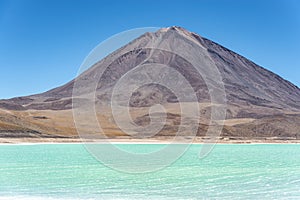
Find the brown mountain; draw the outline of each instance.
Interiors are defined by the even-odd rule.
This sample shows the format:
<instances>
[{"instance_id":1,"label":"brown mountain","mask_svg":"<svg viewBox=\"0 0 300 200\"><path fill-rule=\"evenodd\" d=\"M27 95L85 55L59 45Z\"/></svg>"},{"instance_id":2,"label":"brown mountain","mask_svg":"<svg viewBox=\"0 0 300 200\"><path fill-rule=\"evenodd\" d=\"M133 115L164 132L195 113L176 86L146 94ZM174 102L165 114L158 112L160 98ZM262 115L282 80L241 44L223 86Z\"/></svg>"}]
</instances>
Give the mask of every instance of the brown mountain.
<instances>
[{"instance_id":1,"label":"brown mountain","mask_svg":"<svg viewBox=\"0 0 300 200\"><path fill-rule=\"evenodd\" d=\"M141 81L143 76L151 80L151 74L157 76L161 72L153 72L153 64L162 64L178 71L189 83L194 91L201 108L201 117L198 135L203 137L207 129L211 115L212 107L217 105L210 104L211 98L209 89L219 90L218 84L215 77L209 77L207 62L211 62L218 69L226 94L226 118L221 137L234 139L238 138L245 139L262 138L299 139L300 125L300 89L288 81L266 69L259 66L242 56L212 41L179 27L170 27L161 29L154 33L147 33L134 40L125 46L115 51L83 73L78 78L76 94L73 94L75 79L62 86L40 94L4 100L0 100L0 137L77 137L73 121L72 108L72 95L77 102L87 101L86 96L94 91L90 88L96 89L96 105L101 108L97 115L103 125L105 133L111 137L126 136L126 134L118 128L111 118L111 111L109 107L112 91L120 78L140 64L148 64L149 68L144 70L137 81ZM158 84L152 83L138 88L130 97L129 106L133 108L132 117L137 125L144 126L150 123L150 117L148 113L149 107L155 104L163 104L167 112L167 123L157 136L173 136L180 125L181 115L178 111L179 101L190 102L195 100L183 91L188 91L185 87L180 90L184 98L179 100L171 90ZM186 59L175 53L177 51L188 52ZM120 87L125 90L132 86L124 85ZM197 66L192 65L191 60L198 61ZM99 80L96 88L92 84L95 80ZM99 72L103 70L103 76L98 78ZM198 71L206 73L204 78ZM87 125L86 132L92 128Z\"/></svg>"}]
</instances>

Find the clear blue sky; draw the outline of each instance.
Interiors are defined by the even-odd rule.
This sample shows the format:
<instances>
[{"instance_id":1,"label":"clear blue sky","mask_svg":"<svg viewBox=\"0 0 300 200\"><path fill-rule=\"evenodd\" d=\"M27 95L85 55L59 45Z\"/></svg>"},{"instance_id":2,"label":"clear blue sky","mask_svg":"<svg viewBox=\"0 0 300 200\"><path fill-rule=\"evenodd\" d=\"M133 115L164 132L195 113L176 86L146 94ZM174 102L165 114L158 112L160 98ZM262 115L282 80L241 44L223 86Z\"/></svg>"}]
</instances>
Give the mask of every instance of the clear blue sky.
<instances>
[{"instance_id":1,"label":"clear blue sky","mask_svg":"<svg viewBox=\"0 0 300 200\"><path fill-rule=\"evenodd\" d=\"M153 1L140 0L136 1L132 0L128 1L123 0L117 1L104 0L100 1L84 0L80 1L72 0L35 0L0 0L0 98L8 98L42 92L65 83L75 77L82 61L93 48L102 41L115 34L130 29L140 27L165 27L175 25L183 27L199 34L237 52L299 86L300 86L300 4L298 0L220 0L190 1L186 0L178 1L173 0Z\"/></svg>"}]
</instances>

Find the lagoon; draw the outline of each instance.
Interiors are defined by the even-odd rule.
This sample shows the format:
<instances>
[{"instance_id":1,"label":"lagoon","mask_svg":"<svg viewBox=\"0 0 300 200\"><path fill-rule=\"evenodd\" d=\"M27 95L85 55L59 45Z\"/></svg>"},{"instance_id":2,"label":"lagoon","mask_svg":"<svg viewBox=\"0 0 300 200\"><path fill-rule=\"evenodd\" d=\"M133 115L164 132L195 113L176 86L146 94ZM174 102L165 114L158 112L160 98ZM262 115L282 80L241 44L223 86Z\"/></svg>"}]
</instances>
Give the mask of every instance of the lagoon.
<instances>
[{"instance_id":1,"label":"lagoon","mask_svg":"<svg viewBox=\"0 0 300 200\"><path fill-rule=\"evenodd\" d=\"M300 144L218 144L208 156L203 159L199 159L200 144L192 144L184 155L171 165L159 171L139 174L133 174L116 171L105 166L88 153L83 144L37 144L27 145L20 144L16 145L0 145L0 199L105 199L300 199ZM137 150L139 152L145 152L161 148L163 144L116 144L120 148Z\"/></svg>"}]
</instances>

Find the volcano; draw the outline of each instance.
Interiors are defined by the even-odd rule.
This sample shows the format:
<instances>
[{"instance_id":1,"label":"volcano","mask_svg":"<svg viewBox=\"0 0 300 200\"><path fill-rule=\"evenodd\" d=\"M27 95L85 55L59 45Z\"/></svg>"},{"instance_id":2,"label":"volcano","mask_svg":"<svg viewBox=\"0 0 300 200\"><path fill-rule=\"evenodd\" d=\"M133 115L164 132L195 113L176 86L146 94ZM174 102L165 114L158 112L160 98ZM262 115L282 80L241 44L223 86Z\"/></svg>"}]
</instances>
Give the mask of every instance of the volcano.
<instances>
[{"instance_id":1,"label":"volcano","mask_svg":"<svg viewBox=\"0 0 300 200\"><path fill-rule=\"evenodd\" d=\"M299 139L300 125L300 89L296 86L283 78L240 55L212 41L180 27L175 26L160 29L156 32L144 34L109 55L89 68L73 80L62 86L43 93L29 96L0 100L0 138L74 138L78 137L73 118L72 109L76 109L81 103L74 104L74 99L78 102L87 102L90 94L94 94L93 102L98 109L96 115L106 135L112 138L131 137L116 125L111 112L110 105L114 88L118 85L118 81L137 66L143 64L148 67L135 80L141 80L145 77L154 80L151 76L156 77L162 74L166 77L174 70L180 73L192 89L195 99L183 91L191 91L183 87L180 91L182 98L178 98L174 91L155 82L146 84L139 87L131 94L127 105L123 95L118 99L131 109L133 122L138 126L146 126L152 121L148 110L153 106L159 104L165 107L166 120L163 127L153 138L172 137L181 125L180 121L183 117L179 111L179 103L197 102L200 106L200 118L197 136L204 137L210 125L213 107L224 106L226 114L222 124L221 140L243 140L264 139L295 140ZM211 94L211 91L224 90L225 100L219 105L213 102ZM98 133L87 121L82 131ZM168 66L171 71L157 71L155 65ZM214 74L208 73L212 64L217 69L219 80ZM126 90L132 86L122 83L119 88ZM186 59L178 53L186 51ZM219 87L220 80L224 88ZM188 133L184 133L183 137L188 137ZM214 126L221 126L217 121ZM96 86L91 84L97 81ZM73 92L76 85L76 93ZM157 116L162 115L158 111Z\"/></svg>"}]
</instances>

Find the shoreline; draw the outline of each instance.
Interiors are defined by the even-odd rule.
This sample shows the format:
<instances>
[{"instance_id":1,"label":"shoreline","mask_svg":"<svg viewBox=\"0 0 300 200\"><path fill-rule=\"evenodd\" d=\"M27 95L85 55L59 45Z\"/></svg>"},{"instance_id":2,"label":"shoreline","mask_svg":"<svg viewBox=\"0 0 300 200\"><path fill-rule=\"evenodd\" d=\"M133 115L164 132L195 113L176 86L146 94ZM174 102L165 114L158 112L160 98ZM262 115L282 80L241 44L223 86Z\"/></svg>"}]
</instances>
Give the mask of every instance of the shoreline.
<instances>
[{"instance_id":1,"label":"shoreline","mask_svg":"<svg viewBox=\"0 0 300 200\"><path fill-rule=\"evenodd\" d=\"M192 142L184 138L180 138L176 141L172 138L166 137L161 138L153 138L139 139L121 138L99 139L93 139L84 141L80 138L0 138L0 145L11 144L22 144L26 145L26 144L30 145L39 144L75 144L96 143L100 143L107 144L111 143L116 144L169 144L173 143L178 144L185 144L189 143L194 144L199 144L210 143L206 141L205 142L205 138L197 137ZM300 144L300 139L287 139L267 138L264 139L217 139L215 143L218 144Z\"/></svg>"}]
</instances>

